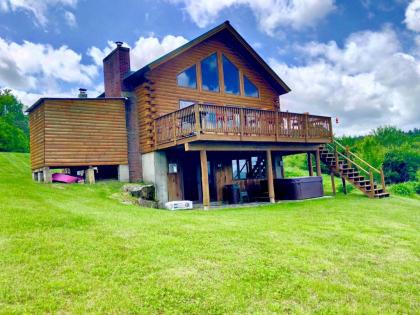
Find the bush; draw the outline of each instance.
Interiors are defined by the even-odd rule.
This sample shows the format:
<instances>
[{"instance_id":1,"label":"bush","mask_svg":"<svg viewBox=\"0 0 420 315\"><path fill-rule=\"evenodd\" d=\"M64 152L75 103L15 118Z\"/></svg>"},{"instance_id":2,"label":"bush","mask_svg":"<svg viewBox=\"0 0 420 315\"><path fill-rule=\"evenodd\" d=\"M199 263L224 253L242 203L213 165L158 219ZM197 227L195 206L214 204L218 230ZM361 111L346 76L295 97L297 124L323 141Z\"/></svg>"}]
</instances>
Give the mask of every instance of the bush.
<instances>
[{"instance_id":1,"label":"bush","mask_svg":"<svg viewBox=\"0 0 420 315\"><path fill-rule=\"evenodd\" d=\"M404 182L406 183L401 183L389 186L389 190L390 192L401 196L411 196L415 194L420 194L420 182Z\"/></svg>"}]
</instances>

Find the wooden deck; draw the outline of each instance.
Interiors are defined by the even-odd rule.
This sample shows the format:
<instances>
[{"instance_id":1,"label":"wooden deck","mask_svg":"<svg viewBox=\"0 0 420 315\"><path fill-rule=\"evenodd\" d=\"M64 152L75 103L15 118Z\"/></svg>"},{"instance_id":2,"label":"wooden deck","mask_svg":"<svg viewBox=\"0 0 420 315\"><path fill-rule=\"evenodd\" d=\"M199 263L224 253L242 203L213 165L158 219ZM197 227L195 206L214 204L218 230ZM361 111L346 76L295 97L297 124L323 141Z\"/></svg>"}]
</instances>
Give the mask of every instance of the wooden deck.
<instances>
[{"instance_id":1,"label":"wooden deck","mask_svg":"<svg viewBox=\"0 0 420 315\"><path fill-rule=\"evenodd\" d=\"M280 112L239 107L210 105L204 104L195 104L160 117L154 120L154 141L155 149L162 149L193 141L238 141L271 142L318 143L330 143L333 137L331 117L285 112Z\"/></svg>"}]
</instances>

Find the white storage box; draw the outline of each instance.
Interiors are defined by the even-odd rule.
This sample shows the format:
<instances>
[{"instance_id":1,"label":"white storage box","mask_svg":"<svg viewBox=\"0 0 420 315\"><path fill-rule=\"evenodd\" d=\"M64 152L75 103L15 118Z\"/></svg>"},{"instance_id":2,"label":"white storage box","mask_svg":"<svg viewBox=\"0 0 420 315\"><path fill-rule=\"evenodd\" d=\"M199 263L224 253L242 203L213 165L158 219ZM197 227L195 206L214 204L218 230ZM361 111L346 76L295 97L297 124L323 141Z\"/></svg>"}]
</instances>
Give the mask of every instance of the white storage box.
<instances>
[{"instance_id":1,"label":"white storage box","mask_svg":"<svg viewBox=\"0 0 420 315\"><path fill-rule=\"evenodd\" d=\"M192 209L193 207L193 201L183 200L181 201L175 201L167 202L165 205L166 209L171 210L177 210Z\"/></svg>"}]
</instances>

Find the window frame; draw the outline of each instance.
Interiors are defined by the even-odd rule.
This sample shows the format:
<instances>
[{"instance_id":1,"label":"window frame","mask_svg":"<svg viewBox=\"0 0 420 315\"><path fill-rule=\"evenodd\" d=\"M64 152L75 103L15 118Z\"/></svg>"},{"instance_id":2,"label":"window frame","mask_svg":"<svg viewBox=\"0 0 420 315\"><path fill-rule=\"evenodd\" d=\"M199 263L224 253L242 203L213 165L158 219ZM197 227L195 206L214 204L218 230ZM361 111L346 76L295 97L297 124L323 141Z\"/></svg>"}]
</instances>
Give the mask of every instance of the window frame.
<instances>
[{"instance_id":1,"label":"window frame","mask_svg":"<svg viewBox=\"0 0 420 315\"><path fill-rule=\"evenodd\" d=\"M198 76L199 76L198 67L196 63L189 66L178 72L175 78L177 88L184 88L192 90L198 90L199 85ZM178 80L178 76L184 72L185 72L189 69L192 68L195 67L195 87L185 86L179 85Z\"/></svg>"},{"instance_id":2,"label":"window frame","mask_svg":"<svg viewBox=\"0 0 420 315\"><path fill-rule=\"evenodd\" d=\"M239 68L230 60L226 54L222 52L220 55L221 55L220 59L222 70L221 77L223 81L223 93L228 95L237 96L241 96L241 72ZM238 83L237 81L238 87L238 93L231 93L227 91L226 90L225 70L224 65L224 59L225 59L236 69L237 73L237 77Z\"/></svg>"},{"instance_id":3,"label":"window frame","mask_svg":"<svg viewBox=\"0 0 420 315\"><path fill-rule=\"evenodd\" d=\"M243 96L249 98L255 99L259 99L260 97L261 96L259 87L249 78L250 77L243 73L242 73L243 91ZM258 96L252 96L246 95L245 86L245 78L253 85L254 85L257 91Z\"/></svg>"},{"instance_id":4,"label":"window frame","mask_svg":"<svg viewBox=\"0 0 420 315\"><path fill-rule=\"evenodd\" d=\"M222 74L220 70L220 62L221 62L220 58L220 54L218 50L217 50L215 51L214 51L202 58L197 62L197 64L200 68L199 72L200 76L200 86L199 90L200 92L209 93L213 93L211 94L217 93L222 94ZM217 91L207 90L203 88L203 73L202 62L207 59L214 55L216 55L216 59L217 65L216 69L217 69L218 89Z\"/></svg>"}]
</instances>

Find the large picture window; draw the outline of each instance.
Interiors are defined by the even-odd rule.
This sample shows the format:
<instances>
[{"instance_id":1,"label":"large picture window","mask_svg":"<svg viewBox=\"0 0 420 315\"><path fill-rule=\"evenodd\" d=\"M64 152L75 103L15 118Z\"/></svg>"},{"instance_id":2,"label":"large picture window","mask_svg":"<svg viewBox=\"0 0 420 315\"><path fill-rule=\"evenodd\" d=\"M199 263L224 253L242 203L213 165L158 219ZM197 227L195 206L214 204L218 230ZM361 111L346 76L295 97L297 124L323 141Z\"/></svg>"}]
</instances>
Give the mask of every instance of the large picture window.
<instances>
[{"instance_id":1,"label":"large picture window","mask_svg":"<svg viewBox=\"0 0 420 315\"><path fill-rule=\"evenodd\" d=\"M222 58L223 66L224 88L226 93L238 95L240 94L240 92L239 85L240 87L239 78L239 72L235 65L226 57L223 54Z\"/></svg>"},{"instance_id":2,"label":"large picture window","mask_svg":"<svg viewBox=\"0 0 420 315\"><path fill-rule=\"evenodd\" d=\"M259 92L257 87L245 76L243 76L244 82L244 90L245 96L253 97L258 98L259 96Z\"/></svg>"},{"instance_id":3,"label":"large picture window","mask_svg":"<svg viewBox=\"0 0 420 315\"><path fill-rule=\"evenodd\" d=\"M219 92L219 82L218 67L217 54L215 53L201 61L202 84L202 89L206 91Z\"/></svg>"},{"instance_id":4,"label":"large picture window","mask_svg":"<svg viewBox=\"0 0 420 315\"><path fill-rule=\"evenodd\" d=\"M196 89L197 87L196 65L194 65L177 75L177 82L178 86Z\"/></svg>"}]
</instances>

